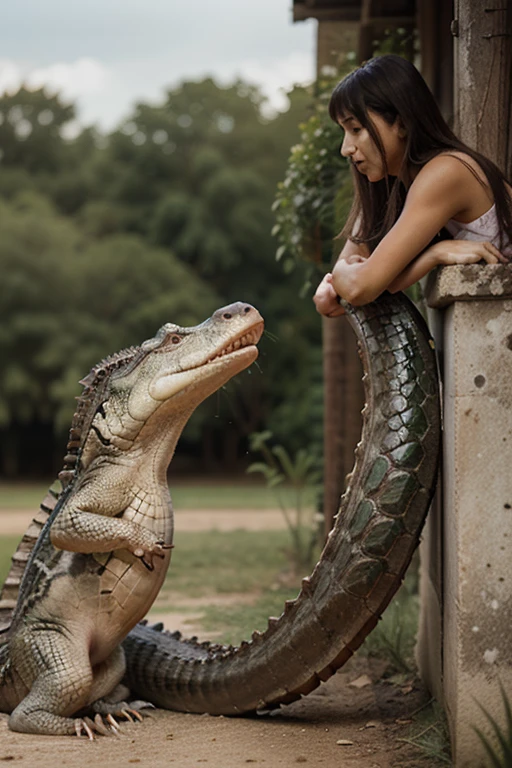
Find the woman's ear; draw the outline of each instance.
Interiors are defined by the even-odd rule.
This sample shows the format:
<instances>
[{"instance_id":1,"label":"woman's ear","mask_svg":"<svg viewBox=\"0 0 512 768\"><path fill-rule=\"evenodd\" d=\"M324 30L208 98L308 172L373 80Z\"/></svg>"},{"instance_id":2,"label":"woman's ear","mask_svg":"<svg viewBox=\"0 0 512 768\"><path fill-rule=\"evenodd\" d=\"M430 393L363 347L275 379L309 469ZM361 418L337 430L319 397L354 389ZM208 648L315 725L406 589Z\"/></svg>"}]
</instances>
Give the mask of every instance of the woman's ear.
<instances>
[{"instance_id":1,"label":"woman's ear","mask_svg":"<svg viewBox=\"0 0 512 768\"><path fill-rule=\"evenodd\" d=\"M397 130L397 134L399 138L404 139L407 137L407 133L406 129L403 124L399 115L396 119L395 123Z\"/></svg>"}]
</instances>

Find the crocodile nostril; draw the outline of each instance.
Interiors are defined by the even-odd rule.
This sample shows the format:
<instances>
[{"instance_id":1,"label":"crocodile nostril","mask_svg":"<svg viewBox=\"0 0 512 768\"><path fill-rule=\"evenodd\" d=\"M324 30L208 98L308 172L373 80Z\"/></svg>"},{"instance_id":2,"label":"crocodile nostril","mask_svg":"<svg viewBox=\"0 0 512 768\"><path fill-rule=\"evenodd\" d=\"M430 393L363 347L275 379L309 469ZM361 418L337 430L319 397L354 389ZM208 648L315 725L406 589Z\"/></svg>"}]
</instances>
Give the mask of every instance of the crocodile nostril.
<instances>
[{"instance_id":1,"label":"crocodile nostril","mask_svg":"<svg viewBox=\"0 0 512 768\"><path fill-rule=\"evenodd\" d=\"M251 307L250 306L246 306L244 309L244 313L247 313L251 311Z\"/></svg>"},{"instance_id":2,"label":"crocodile nostril","mask_svg":"<svg viewBox=\"0 0 512 768\"><path fill-rule=\"evenodd\" d=\"M227 312L223 314L223 318L226 319L230 319L232 318L232 314Z\"/></svg>"}]
</instances>

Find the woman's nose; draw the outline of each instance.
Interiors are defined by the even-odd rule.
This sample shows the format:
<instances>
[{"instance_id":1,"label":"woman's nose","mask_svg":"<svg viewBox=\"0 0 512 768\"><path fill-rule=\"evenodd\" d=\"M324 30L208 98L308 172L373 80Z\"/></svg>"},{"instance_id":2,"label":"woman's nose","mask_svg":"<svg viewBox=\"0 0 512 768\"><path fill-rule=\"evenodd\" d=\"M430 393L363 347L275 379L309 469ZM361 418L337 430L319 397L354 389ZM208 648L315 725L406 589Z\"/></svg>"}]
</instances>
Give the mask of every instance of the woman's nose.
<instances>
[{"instance_id":1,"label":"woman's nose","mask_svg":"<svg viewBox=\"0 0 512 768\"><path fill-rule=\"evenodd\" d=\"M346 136L345 136L340 149L340 152L343 157L350 157L355 151L355 146L353 141Z\"/></svg>"}]
</instances>

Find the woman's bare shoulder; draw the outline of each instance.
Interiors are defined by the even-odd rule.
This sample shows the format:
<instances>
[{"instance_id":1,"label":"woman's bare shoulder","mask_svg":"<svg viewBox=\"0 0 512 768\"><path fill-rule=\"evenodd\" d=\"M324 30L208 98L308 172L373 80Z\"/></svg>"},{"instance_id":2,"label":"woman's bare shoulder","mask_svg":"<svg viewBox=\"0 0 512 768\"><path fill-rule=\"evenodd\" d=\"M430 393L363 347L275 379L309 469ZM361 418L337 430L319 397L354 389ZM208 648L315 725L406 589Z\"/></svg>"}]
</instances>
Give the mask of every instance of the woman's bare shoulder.
<instances>
[{"instance_id":1,"label":"woman's bare shoulder","mask_svg":"<svg viewBox=\"0 0 512 768\"><path fill-rule=\"evenodd\" d=\"M450 151L438 154L426 163L415 177L410 189L413 197L434 204L437 196L448 196L452 203L452 215L467 217L471 220L477 217L487 210L494 200L487 178L478 163L470 156L463 152Z\"/></svg>"},{"instance_id":2,"label":"woman's bare shoulder","mask_svg":"<svg viewBox=\"0 0 512 768\"><path fill-rule=\"evenodd\" d=\"M434 199L440 195L449 194L456 194L459 198L461 191L461 184L468 181L468 177L478 184L473 174L461 160L450 154L442 153L429 160L417 173L414 177L407 196L409 198L430 198Z\"/></svg>"},{"instance_id":3,"label":"woman's bare shoulder","mask_svg":"<svg viewBox=\"0 0 512 768\"><path fill-rule=\"evenodd\" d=\"M447 173L459 178L468 178L478 179L485 184L488 184L486 176L483 170L475 159L464 152L453 150L440 153L427 162L419 171L418 176L435 175Z\"/></svg>"}]
</instances>

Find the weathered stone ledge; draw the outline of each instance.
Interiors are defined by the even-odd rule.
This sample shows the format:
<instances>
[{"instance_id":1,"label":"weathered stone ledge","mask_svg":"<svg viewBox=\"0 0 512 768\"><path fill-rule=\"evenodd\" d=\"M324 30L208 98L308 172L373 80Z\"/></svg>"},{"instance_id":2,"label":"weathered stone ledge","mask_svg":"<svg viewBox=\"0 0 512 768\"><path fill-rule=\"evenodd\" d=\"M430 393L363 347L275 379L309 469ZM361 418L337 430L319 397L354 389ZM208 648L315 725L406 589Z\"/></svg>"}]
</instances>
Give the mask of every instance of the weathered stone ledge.
<instances>
[{"instance_id":1,"label":"weathered stone ledge","mask_svg":"<svg viewBox=\"0 0 512 768\"><path fill-rule=\"evenodd\" d=\"M465 301L493 299L512 299L512 264L486 265L472 264L470 265L460 265L438 268L429 274L425 286L425 295L428 305L434 308L443 308L456 301Z\"/></svg>"}]
</instances>

